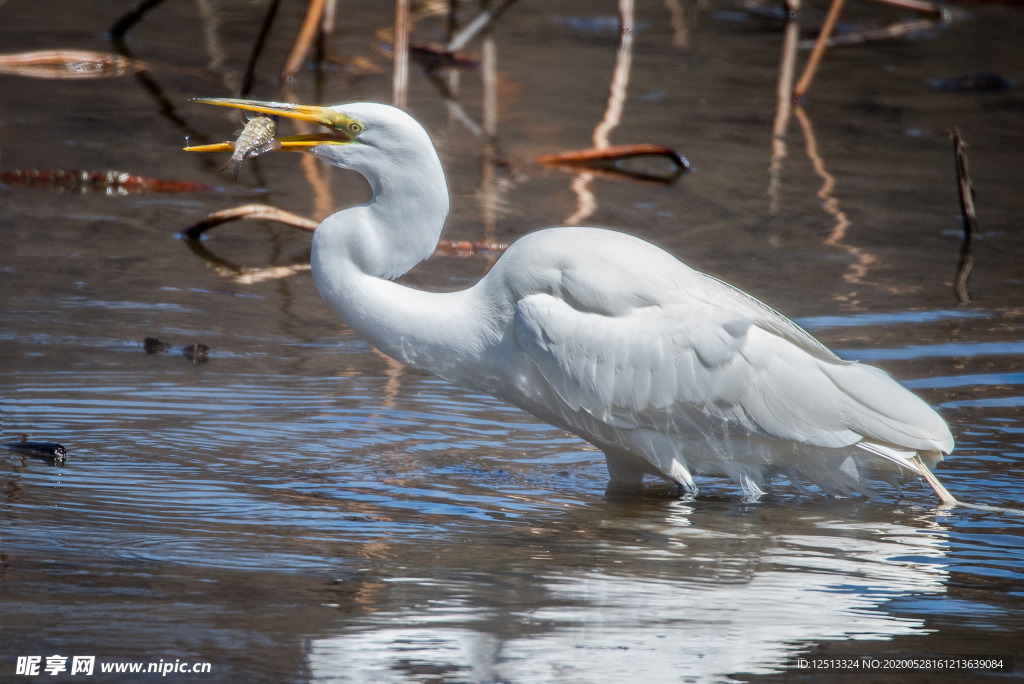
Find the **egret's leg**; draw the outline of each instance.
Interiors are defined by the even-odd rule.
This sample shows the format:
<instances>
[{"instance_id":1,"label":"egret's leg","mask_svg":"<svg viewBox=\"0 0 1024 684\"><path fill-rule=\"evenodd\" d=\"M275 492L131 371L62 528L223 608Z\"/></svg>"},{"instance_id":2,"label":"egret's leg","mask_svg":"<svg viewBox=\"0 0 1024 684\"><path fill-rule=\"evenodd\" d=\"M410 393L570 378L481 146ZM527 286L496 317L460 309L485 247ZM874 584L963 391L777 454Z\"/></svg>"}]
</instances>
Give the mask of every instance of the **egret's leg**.
<instances>
[{"instance_id":1,"label":"egret's leg","mask_svg":"<svg viewBox=\"0 0 1024 684\"><path fill-rule=\"evenodd\" d=\"M698 489L691 479L689 483L679 480L672 480L677 487L680 498L687 500L691 500L695 498L698 492Z\"/></svg>"},{"instance_id":2,"label":"egret's leg","mask_svg":"<svg viewBox=\"0 0 1024 684\"><path fill-rule=\"evenodd\" d=\"M631 455L605 451L606 463L609 476L609 488L617 490L639 489L642 485L642 481L645 469L639 459Z\"/></svg>"},{"instance_id":3,"label":"egret's leg","mask_svg":"<svg viewBox=\"0 0 1024 684\"><path fill-rule=\"evenodd\" d=\"M948 491L922 461L920 456L915 455L912 460L916 465L919 472L933 489L939 497L943 505L954 505L958 504L958 500Z\"/></svg>"}]
</instances>

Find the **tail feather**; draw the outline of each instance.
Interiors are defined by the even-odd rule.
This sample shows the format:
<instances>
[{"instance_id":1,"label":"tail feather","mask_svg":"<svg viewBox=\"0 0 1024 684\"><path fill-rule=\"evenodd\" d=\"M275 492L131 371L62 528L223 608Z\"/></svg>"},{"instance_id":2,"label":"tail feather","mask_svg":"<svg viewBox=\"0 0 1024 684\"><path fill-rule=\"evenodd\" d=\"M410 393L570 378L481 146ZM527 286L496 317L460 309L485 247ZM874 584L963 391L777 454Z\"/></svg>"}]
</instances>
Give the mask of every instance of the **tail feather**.
<instances>
[{"instance_id":1,"label":"tail feather","mask_svg":"<svg viewBox=\"0 0 1024 684\"><path fill-rule=\"evenodd\" d=\"M848 427L868 438L891 444L897 444L912 451L933 450L949 453L955 444L946 422L924 401L897 383L887 374L875 368L855 363L823 365L826 373L839 390L849 398L858 409L850 409L848 415L851 422Z\"/></svg>"}]
</instances>

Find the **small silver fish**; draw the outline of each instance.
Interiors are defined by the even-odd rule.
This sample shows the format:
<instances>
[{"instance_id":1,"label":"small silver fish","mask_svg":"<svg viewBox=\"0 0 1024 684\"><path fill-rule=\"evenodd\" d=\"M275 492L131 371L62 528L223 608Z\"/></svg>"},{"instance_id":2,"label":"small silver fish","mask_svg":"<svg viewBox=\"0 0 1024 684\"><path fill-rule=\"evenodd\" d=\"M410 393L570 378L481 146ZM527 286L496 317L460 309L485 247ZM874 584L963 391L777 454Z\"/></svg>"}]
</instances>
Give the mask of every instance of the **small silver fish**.
<instances>
[{"instance_id":1,"label":"small silver fish","mask_svg":"<svg viewBox=\"0 0 1024 684\"><path fill-rule=\"evenodd\" d=\"M278 117L274 116L257 115L249 120L233 145L234 151L230 159L222 165L221 170L231 167L236 181L242 162L246 159L252 158L273 150L280 149L281 145L274 137L276 133Z\"/></svg>"}]
</instances>

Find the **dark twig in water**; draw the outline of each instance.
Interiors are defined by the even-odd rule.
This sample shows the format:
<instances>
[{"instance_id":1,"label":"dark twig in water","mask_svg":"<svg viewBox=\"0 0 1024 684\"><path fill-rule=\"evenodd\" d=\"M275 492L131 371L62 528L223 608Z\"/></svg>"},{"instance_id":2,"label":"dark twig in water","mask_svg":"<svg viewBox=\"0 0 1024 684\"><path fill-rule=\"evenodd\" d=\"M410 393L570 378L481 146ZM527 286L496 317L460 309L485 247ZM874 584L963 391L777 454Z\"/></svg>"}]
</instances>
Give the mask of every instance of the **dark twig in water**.
<instances>
[{"instance_id":1,"label":"dark twig in water","mask_svg":"<svg viewBox=\"0 0 1024 684\"><path fill-rule=\"evenodd\" d=\"M818 67L843 6L845 0L833 0L820 34L803 72L794 89L793 96L794 101L801 100L809 88Z\"/></svg>"},{"instance_id":2,"label":"dark twig in water","mask_svg":"<svg viewBox=\"0 0 1024 684\"><path fill-rule=\"evenodd\" d=\"M131 27L141 19L144 14L162 2L164 0L141 0L118 20L112 28L110 32L112 37L116 39L121 39Z\"/></svg>"},{"instance_id":3,"label":"dark twig in water","mask_svg":"<svg viewBox=\"0 0 1024 684\"><path fill-rule=\"evenodd\" d=\"M205 231L227 222L242 219L255 219L276 221L298 228L311 231L316 228L317 222L269 205L259 204L248 204L212 213L199 222L180 232L178 236L189 239L198 239Z\"/></svg>"},{"instance_id":4,"label":"dark twig in water","mask_svg":"<svg viewBox=\"0 0 1024 684\"><path fill-rule=\"evenodd\" d=\"M20 453L24 455L42 459L47 461L53 465L63 465L66 460L66 448L60 444L53 442L45 442L27 441L27 435L22 435L20 441L0 445L0 447Z\"/></svg>"},{"instance_id":5,"label":"dark twig in water","mask_svg":"<svg viewBox=\"0 0 1024 684\"><path fill-rule=\"evenodd\" d=\"M239 93L239 98L246 98L251 91L255 76L256 65L263 50L268 34L276 16L276 14L281 0L270 0L270 2L248 60Z\"/></svg>"},{"instance_id":6,"label":"dark twig in water","mask_svg":"<svg viewBox=\"0 0 1024 684\"><path fill-rule=\"evenodd\" d=\"M964 233L953 289L958 302L962 304L973 301L968 287L972 269L975 243L980 237L976 217L974 199L974 189L969 173L966 145L963 141L959 129L954 129L950 133L953 142L958 185L958 190Z\"/></svg>"}]
</instances>

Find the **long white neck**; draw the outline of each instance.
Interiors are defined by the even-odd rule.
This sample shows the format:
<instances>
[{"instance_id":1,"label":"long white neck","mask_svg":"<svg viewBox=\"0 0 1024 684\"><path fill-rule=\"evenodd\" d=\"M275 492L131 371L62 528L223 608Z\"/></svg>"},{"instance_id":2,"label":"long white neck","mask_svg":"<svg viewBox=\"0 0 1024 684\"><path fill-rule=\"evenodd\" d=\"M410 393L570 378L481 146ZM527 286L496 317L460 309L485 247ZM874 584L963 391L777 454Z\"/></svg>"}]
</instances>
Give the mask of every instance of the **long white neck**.
<instances>
[{"instance_id":1,"label":"long white neck","mask_svg":"<svg viewBox=\"0 0 1024 684\"><path fill-rule=\"evenodd\" d=\"M314 234L312 250L312 273L319 292L350 328L395 359L446 376L481 344L470 291L455 293L430 293L390 282L433 253L448 213L449 198L442 167L432 146L411 150L402 165L382 173L352 166L366 177L374 196L368 203L338 212L321 223Z\"/></svg>"},{"instance_id":2,"label":"long white neck","mask_svg":"<svg viewBox=\"0 0 1024 684\"><path fill-rule=\"evenodd\" d=\"M432 254L435 249L449 210L449 195L442 165L430 141L423 145L410 145L398 164L354 165L350 167L362 174L371 186L372 198L368 203L339 212L327 218L317 229L313 246L315 260L319 249L328 248L329 260L348 259L365 274L390 279L398 277Z\"/></svg>"}]
</instances>

